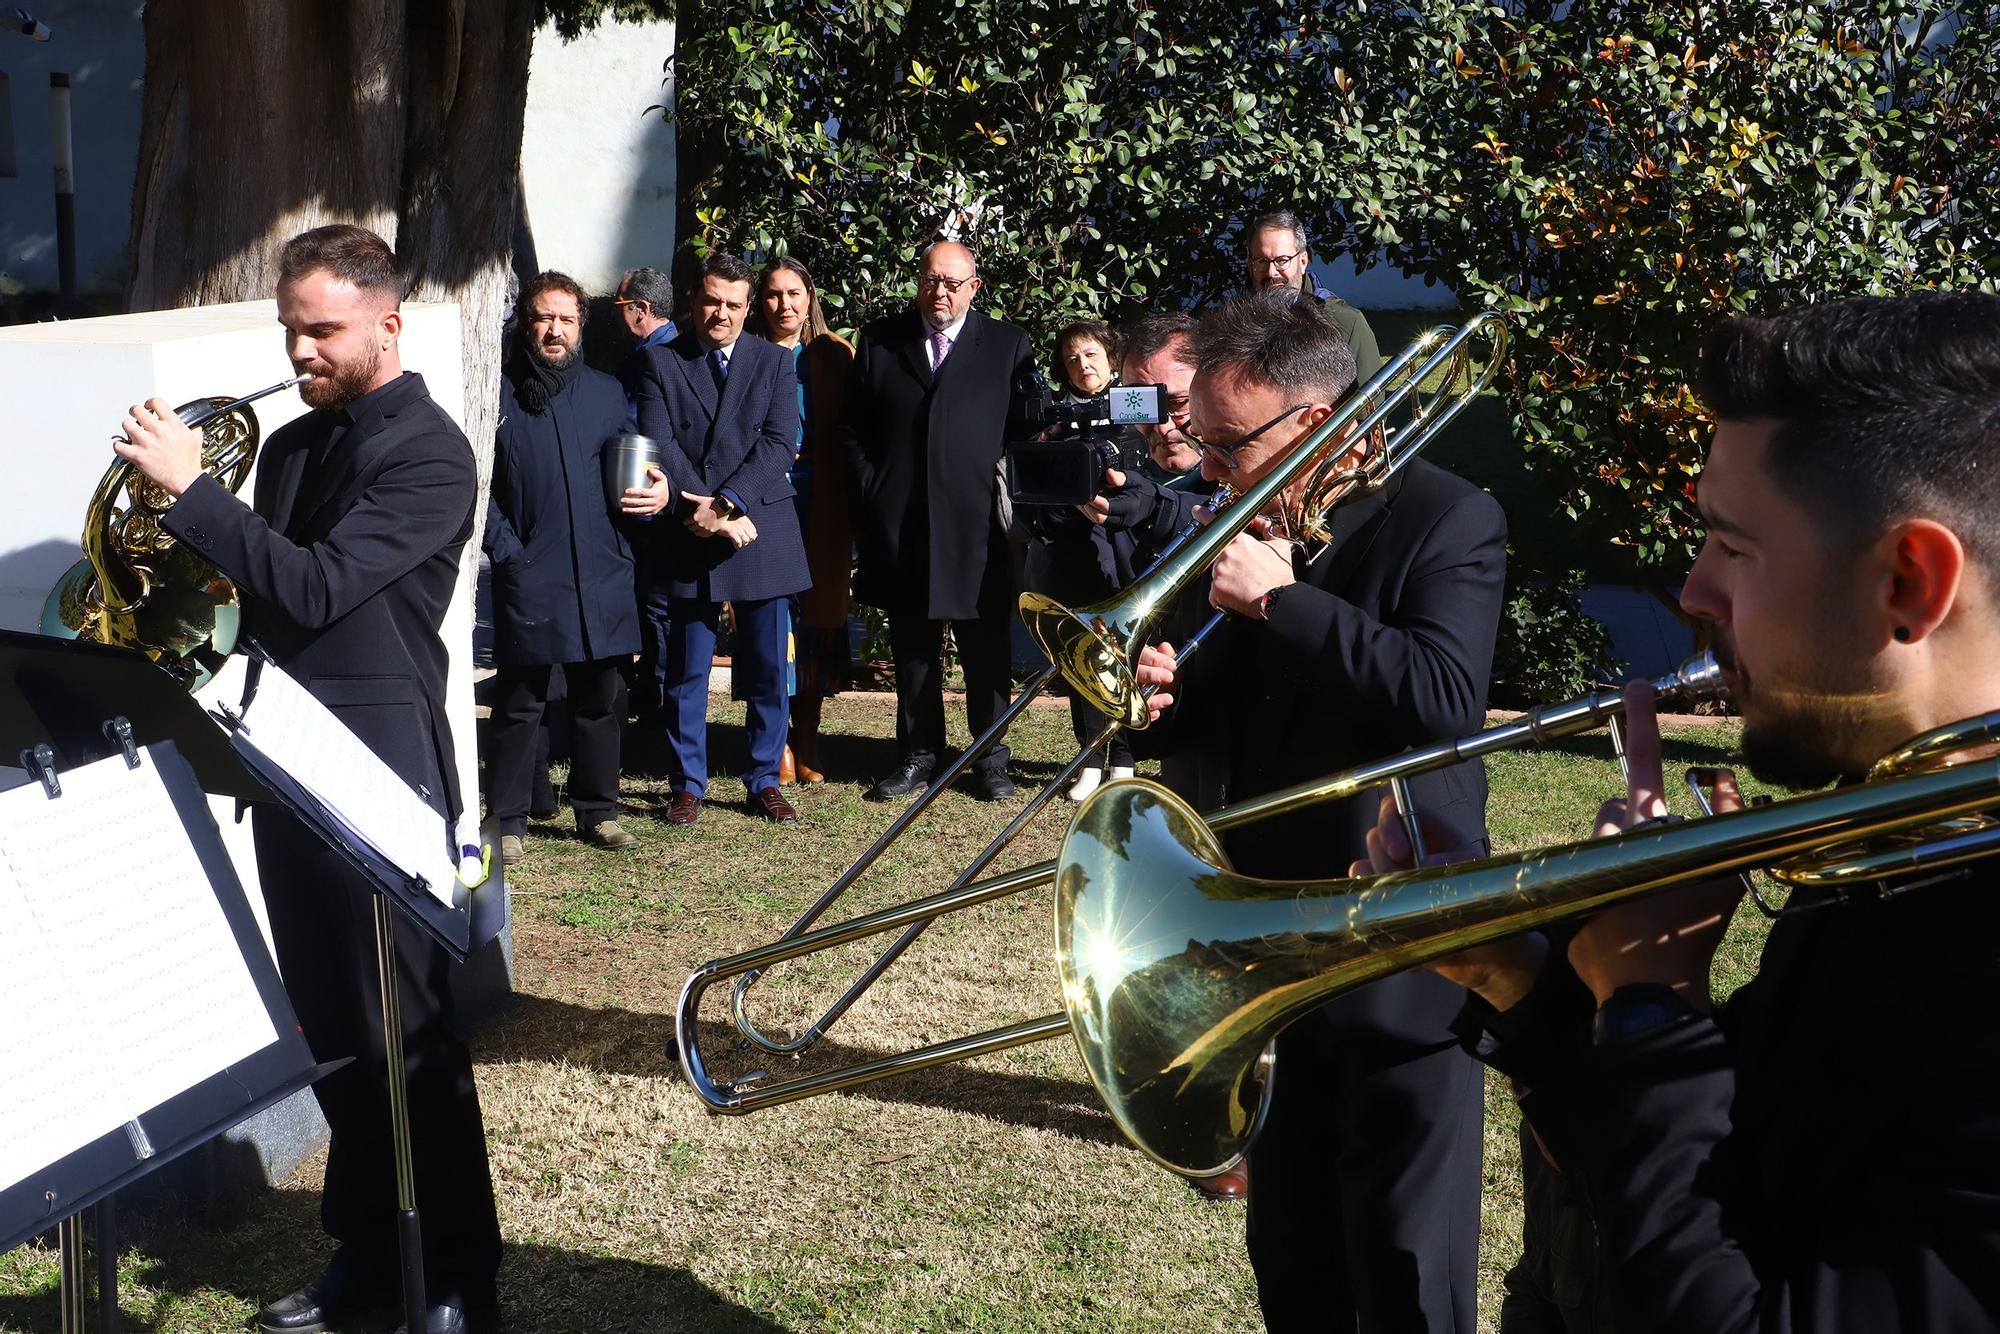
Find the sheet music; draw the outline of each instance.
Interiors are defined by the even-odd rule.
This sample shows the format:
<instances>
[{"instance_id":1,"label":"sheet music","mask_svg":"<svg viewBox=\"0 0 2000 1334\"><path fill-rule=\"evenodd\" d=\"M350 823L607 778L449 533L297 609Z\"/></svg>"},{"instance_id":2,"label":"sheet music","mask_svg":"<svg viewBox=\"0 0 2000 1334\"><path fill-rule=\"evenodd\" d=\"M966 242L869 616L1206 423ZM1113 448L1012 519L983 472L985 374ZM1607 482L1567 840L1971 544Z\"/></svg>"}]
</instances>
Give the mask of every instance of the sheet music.
<instances>
[{"instance_id":1,"label":"sheet music","mask_svg":"<svg viewBox=\"0 0 2000 1334\"><path fill-rule=\"evenodd\" d=\"M271 664L263 665L257 689L244 716L249 741L316 798L358 844L372 849L404 874L424 879L429 893L446 907L453 906L457 867L448 824L412 788L301 685Z\"/></svg>"},{"instance_id":2,"label":"sheet music","mask_svg":"<svg viewBox=\"0 0 2000 1334\"><path fill-rule=\"evenodd\" d=\"M51 800L36 783L0 795L0 1015L0 1084L0 1189L74 1151L278 1040L216 895L150 756L135 770L117 757L61 774L62 796Z\"/></svg>"}]
</instances>

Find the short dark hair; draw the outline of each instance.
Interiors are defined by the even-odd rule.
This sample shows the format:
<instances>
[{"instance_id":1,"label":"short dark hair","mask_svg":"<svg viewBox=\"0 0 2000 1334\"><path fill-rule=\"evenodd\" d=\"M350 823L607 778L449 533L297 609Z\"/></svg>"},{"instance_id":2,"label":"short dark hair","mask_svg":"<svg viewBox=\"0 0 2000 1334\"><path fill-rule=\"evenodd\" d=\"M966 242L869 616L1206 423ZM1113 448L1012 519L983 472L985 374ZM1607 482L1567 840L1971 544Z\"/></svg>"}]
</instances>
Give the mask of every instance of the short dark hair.
<instances>
[{"instance_id":1,"label":"short dark hair","mask_svg":"<svg viewBox=\"0 0 2000 1334\"><path fill-rule=\"evenodd\" d=\"M754 285L754 274L746 262L737 256L719 251L709 253L703 260L700 269L700 280L717 276L729 282L742 282Z\"/></svg>"},{"instance_id":2,"label":"short dark hair","mask_svg":"<svg viewBox=\"0 0 2000 1334\"><path fill-rule=\"evenodd\" d=\"M524 334L533 318L532 303L537 296L550 291L565 291L575 300L578 310L578 330L582 330L588 319L589 301L586 293L576 281L562 272L550 270L536 275L524 284L516 302L516 325Z\"/></svg>"},{"instance_id":3,"label":"short dark hair","mask_svg":"<svg viewBox=\"0 0 2000 1334\"><path fill-rule=\"evenodd\" d=\"M643 301L656 316L664 320L672 315L674 296L672 283L665 273L650 267L642 267L628 271L621 280L619 296L628 300Z\"/></svg>"},{"instance_id":4,"label":"short dark hair","mask_svg":"<svg viewBox=\"0 0 2000 1334\"><path fill-rule=\"evenodd\" d=\"M1242 234L1246 249L1250 239L1265 230L1282 229L1290 232L1301 249L1309 249L1309 244L1303 223L1295 212L1289 209L1278 209L1261 214L1253 218Z\"/></svg>"},{"instance_id":5,"label":"short dark hair","mask_svg":"<svg viewBox=\"0 0 2000 1334\"><path fill-rule=\"evenodd\" d=\"M399 305L407 290L407 281L390 246L376 232L351 224L330 224L298 234L285 243L279 260L279 285L296 282L315 272L325 271L363 291L387 297L392 305Z\"/></svg>"},{"instance_id":6,"label":"short dark hair","mask_svg":"<svg viewBox=\"0 0 2000 1334\"><path fill-rule=\"evenodd\" d=\"M1990 578L2000 574L2000 295L1970 291L1855 298L1800 306L1769 317L1732 317L1709 335L1698 375L1698 397L1714 417L1734 421L1777 421L1767 455L1767 470L1783 492L1828 526L1836 542L1858 549L1907 517L1929 516L1951 529Z\"/></svg>"},{"instance_id":7,"label":"short dark hair","mask_svg":"<svg viewBox=\"0 0 2000 1334\"><path fill-rule=\"evenodd\" d=\"M1356 364L1347 340L1314 303L1294 300L1295 295L1275 288L1233 296L1197 322L1195 334L1196 365L1201 373L1231 366L1255 381L1279 387L1288 397L1307 396L1316 402L1336 404L1356 382Z\"/></svg>"},{"instance_id":8,"label":"short dark hair","mask_svg":"<svg viewBox=\"0 0 2000 1334\"><path fill-rule=\"evenodd\" d=\"M1115 377L1118 365L1118 348L1116 337L1108 325L1097 319L1085 317L1071 320L1060 329L1055 337L1052 377L1057 383L1068 383L1064 363L1066 346L1073 340L1084 339L1097 342L1105 352L1109 369Z\"/></svg>"},{"instance_id":9,"label":"short dark hair","mask_svg":"<svg viewBox=\"0 0 2000 1334\"><path fill-rule=\"evenodd\" d=\"M1175 360L1191 368L1198 365L1193 344L1196 326L1195 318L1185 310L1150 314L1121 328L1117 334L1120 362L1147 361L1164 349L1175 345Z\"/></svg>"}]
</instances>

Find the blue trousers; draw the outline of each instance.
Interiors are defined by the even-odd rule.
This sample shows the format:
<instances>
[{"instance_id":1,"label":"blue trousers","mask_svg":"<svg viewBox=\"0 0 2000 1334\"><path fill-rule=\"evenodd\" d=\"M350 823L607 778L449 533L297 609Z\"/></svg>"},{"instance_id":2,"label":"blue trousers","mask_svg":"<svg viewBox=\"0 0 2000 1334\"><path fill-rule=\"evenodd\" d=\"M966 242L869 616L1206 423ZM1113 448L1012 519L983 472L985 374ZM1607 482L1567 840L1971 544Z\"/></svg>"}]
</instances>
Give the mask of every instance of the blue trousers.
<instances>
[{"instance_id":1,"label":"blue trousers","mask_svg":"<svg viewBox=\"0 0 2000 1334\"><path fill-rule=\"evenodd\" d=\"M749 766L742 776L748 793L778 786L778 773L787 736L788 708L786 685L786 598L735 602L735 681L746 702L746 730L749 747ZM672 788L699 797L705 795L708 771L706 739L709 675L722 603L675 598L669 602L670 624L666 642L665 667L667 736L673 764Z\"/></svg>"}]
</instances>

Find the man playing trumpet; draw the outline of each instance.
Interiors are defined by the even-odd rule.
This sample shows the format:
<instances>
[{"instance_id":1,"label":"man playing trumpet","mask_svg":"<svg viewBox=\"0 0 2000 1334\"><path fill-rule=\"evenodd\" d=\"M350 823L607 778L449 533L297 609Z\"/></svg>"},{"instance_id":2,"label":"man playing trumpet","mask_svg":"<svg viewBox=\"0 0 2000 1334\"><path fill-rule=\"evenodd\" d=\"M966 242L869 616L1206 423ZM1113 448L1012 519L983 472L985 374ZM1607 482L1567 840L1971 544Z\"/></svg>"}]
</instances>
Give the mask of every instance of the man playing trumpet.
<instances>
[{"instance_id":1,"label":"man playing trumpet","mask_svg":"<svg viewBox=\"0 0 2000 1334\"><path fill-rule=\"evenodd\" d=\"M1594 1222L1601 1301L1620 1331L1996 1329L2000 1315L2000 874L1982 862L1895 892L1867 882L1837 892L1797 889L1769 937L1756 978L1711 1011L1710 962L1742 892L1732 877L1600 911L1559 950L1541 935L1519 936L1433 965L1478 993L1462 1025L1482 1058L1515 1079L1525 1120ZM1910 736L2000 706L2000 296L1937 293L1828 303L1724 324L1706 346L1698 389L1717 425L1699 490L1707 537L1681 595L1685 610L1707 622L1742 720L1745 758L1759 778L1799 789L1855 779ZM1600 835L1664 817L1660 749L1649 690L1627 687L1629 792L1599 813ZM1357 874L1407 864L1409 847L1399 820L1385 810ZM1595 1016L1586 1035L1557 1014L1580 981ZM1432 848L1472 843L1439 818L1426 836ZM1741 804L1723 783L1716 806Z\"/></svg>"}]
</instances>

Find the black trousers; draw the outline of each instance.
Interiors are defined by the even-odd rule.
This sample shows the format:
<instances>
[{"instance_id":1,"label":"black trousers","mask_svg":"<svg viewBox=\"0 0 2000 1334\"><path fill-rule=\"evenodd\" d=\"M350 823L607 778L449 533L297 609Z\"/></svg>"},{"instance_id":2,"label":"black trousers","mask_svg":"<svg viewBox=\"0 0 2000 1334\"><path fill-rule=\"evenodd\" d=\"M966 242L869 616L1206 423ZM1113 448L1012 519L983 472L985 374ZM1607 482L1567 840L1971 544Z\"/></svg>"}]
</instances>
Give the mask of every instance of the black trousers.
<instances>
[{"instance_id":1,"label":"black trousers","mask_svg":"<svg viewBox=\"0 0 2000 1334\"><path fill-rule=\"evenodd\" d=\"M1249 1154L1250 1182L1246 1237L1266 1326L1270 1331L1407 1331L1411 1334L1471 1334L1475 1330L1483 1125L1483 1067L1451 1042L1428 1047L1374 1040L1330 1011L1353 996L1301 1018L1279 1036L1269 1115ZM1436 978L1388 978L1371 988L1439 982Z\"/></svg>"},{"instance_id":2,"label":"black trousers","mask_svg":"<svg viewBox=\"0 0 2000 1334\"><path fill-rule=\"evenodd\" d=\"M1073 732L1080 747L1087 745L1096 738L1109 721L1109 717L1087 702L1074 686L1067 686ZM1127 729L1121 727L1112 733L1108 742L1098 748L1089 766L1102 767L1131 767L1134 760Z\"/></svg>"},{"instance_id":3,"label":"black trousers","mask_svg":"<svg viewBox=\"0 0 2000 1334\"><path fill-rule=\"evenodd\" d=\"M620 758L626 695L620 658L563 664L570 723L570 769L566 791L580 830L616 815ZM488 811L504 833L524 833L537 769L537 738L549 697L550 666L500 666L489 729L485 774Z\"/></svg>"},{"instance_id":4,"label":"black trousers","mask_svg":"<svg viewBox=\"0 0 2000 1334\"><path fill-rule=\"evenodd\" d=\"M944 628L949 623L965 677L967 722L975 738L988 729L1010 703L1011 616L1002 610L967 620L936 621L918 612L889 612L889 627L897 696L897 740L903 756L941 756L946 745L941 658ZM976 764L977 769L1004 769L1011 755L1002 737Z\"/></svg>"},{"instance_id":5,"label":"black trousers","mask_svg":"<svg viewBox=\"0 0 2000 1334\"><path fill-rule=\"evenodd\" d=\"M374 923L374 891L329 847L286 812L260 807L252 816L258 863L279 969L315 1060L356 1059L314 1087L331 1132L322 1206L323 1227L357 1261L380 1272L392 1286L397 1269L396 1184ZM446 952L398 912L396 943L415 1185L423 1239L428 1301L480 1308L493 1302L501 1246L482 1120L469 1051L457 1034Z\"/></svg>"}]
</instances>

